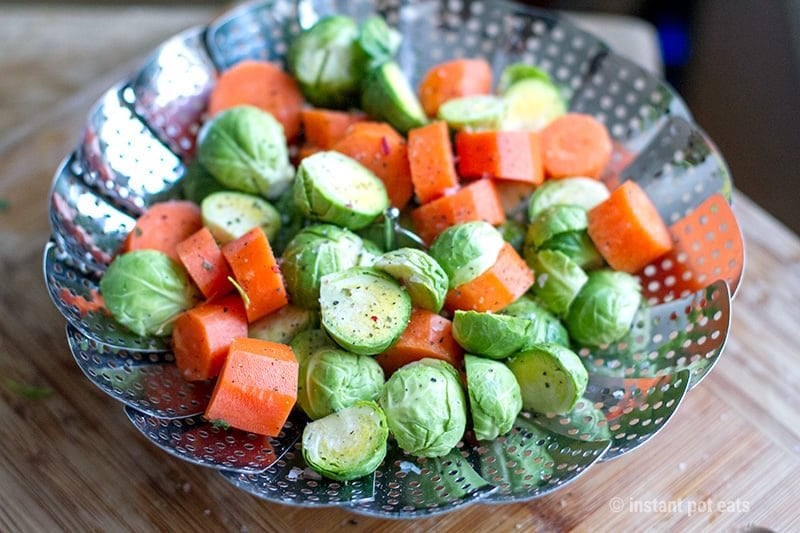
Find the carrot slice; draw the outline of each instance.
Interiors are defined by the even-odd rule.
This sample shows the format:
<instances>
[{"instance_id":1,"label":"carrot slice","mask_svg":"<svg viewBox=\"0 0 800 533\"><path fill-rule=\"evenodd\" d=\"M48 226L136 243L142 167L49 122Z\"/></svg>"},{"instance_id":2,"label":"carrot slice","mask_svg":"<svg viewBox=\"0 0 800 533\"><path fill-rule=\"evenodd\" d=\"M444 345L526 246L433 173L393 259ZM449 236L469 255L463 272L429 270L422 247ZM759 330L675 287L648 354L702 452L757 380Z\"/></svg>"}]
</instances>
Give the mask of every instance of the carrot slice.
<instances>
[{"instance_id":1,"label":"carrot slice","mask_svg":"<svg viewBox=\"0 0 800 533\"><path fill-rule=\"evenodd\" d=\"M270 113L283 125L285 136L290 142L296 138L300 129L300 114L304 101L301 93L293 78L276 65L265 61L247 60L238 63L221 74L210 94L208 112L212 116L226 109L240 105L252 105Z\"/></svg>"},{"instance_id":2,"label":"carrot slice","mask_svg":"<svg viewBox=\"0 0 800 533\"><path fill-rule=\"evenodd\" d=\"M458 176L456 175L449 130L446 123L441 121L432 123L423 127L410 130L408 136L408 150L412 182L418 201L423 204L457 190L458 186Z\"/></svg>"},{"instance_id":3,"label":"carrot slice","mask_svg":"<svg viewBox=\"0 0 800 533\"><path fill-rule=\"evenodd\" d=\"M580 176L599 178L610 161L612 149L612 142L606 127L590 115L570 113L555 119L541 131L543 160L545 173L550 177L557 178Z\"/></svg>"},{"instance_id":4,"label":"carrot slice","mask_svg":"<svg viewBox=\"0 0 800 533\"><path fill-rule=\"evenodd\" d=\"M376 357L376 361L381 365L387 377L401 367L409 363L425 358L434 358L448 362L456 368L461 369L463 365L463 349L457 344L452 335L452 325L451 321L433 312L422 309L413 309L409 324L400 338L392 347Z\"/></svg>"},{"instance_id":5,"label":"carrot slice","mask_svg":"<svg viewBox=\"0 0 800 533\"><path fill-rule=\"evenodd\" d=\"M523 295L533 285L534 279L533 272L509 243L505 243L499 254L496 262L491 268L476 278L449 291L445 303L445 308L451 311L458 309L473 310L481 312L501 310Z\"/></svg>"},{"instance_id":6,"label":"carrot slice","mask_svg":"<svg viewBox=\"0 0 800 533\"><path fill-rule=\"evenodd\" d=\"M478 220L483 220L493 225L498 225L504 223L506 219L493 182L489 178L475 182L463 188L451 195L439 198L419 207L411 212L412 223L416 232L426 243L430 244L443 231L450 226L460 223Z\"/></svg>"},{"instance_id":7,"label":"carrot slice","mask_svg":"<svg viewBox=\"0 0 800 533\"><path fill-rule=\"evenodd\" d=\"M230 267L234 277L244 293L245 297L245 305L248 321L252 322L282 307L288 303L288 299L281 273L269 243L262 229L258 227L251 230L240 238L225 244L222 248L222 252Z\"/></svg>"},{"instance_id":8,"label":"carrot slice","mask_svg":"<svg viewBox=\"0 0 800 533\"><path fill-rule=\"evenodd\" d=\"M243 303L237 295L229 295L220 299L204 303L181 314L174 323L172 341L176 363L184 378L190 381L210 379L217 376L221 369L229 348L235 338L247 336L248 330L247 319Z\"/></svg>"},{"instance_id":9,"label":"carrot slice","mask_svg":"<svg viewBox=\"0 0 800 533\"><path fill-rule=\"evenodd\" d=\"M219 295L226 294L234 289L228 278L231 272L223 255L213 236L208 228L204 227L176 245L176 253L192 279L207 299Z\"/></svg>"},{"instance_id":10,"label":"carrot slice","mask_svg":"<svg viewBox=\"0 0 800 533\"><path fill-rule=\"evenodd\" d=\"M414 194L408 157L407 145L405 139L388 124L375 122L358 122L349 127L344 137L333 146L333 150L340 152L358 161L376 175L384 183L392 205L402 210Z\"/></svg>"},{"instance_id":11,"label":"carrot slice","mask_svg":"<svg viewBox=\"0 0 800 533\"><path fill-rule=\"evenodd\" d=\"M536 133L524 131L481 131L473 132L463 131L456 134L456 150L459 160L458 168L460 176L467 178L493 177L499 180L521 181L533 184L541 184L544 178L540 138Z\"/></svg>"},{"instance_id":12,"label":"carrot slice","mask_svg":"<svg viewBox=\"0 0 800 533\"><path fill-rule=\"evenodd\" d=\"M435 116L440 106L450 99L466 96L490 93L492 82L492 70L488 62L483 59L457 59L436 65L427 71L420 84L419 89L420 100L424 110L429 116Z\"/></svg>"},{"instance_id":13,"label":"carrot slice","mask_svg":"<svg viewBox=\"0 0 800 533\"><path fill-rule=\"evenodd\" d=\"M202 227L202 220L199 207L192 202L175 200L153 204L143 215L138 218L133 229L128 235L123 243L122 252L144 249L159 250L178 262L179 259L176 248L179 243L187 238Z\"/></svg>"},{"instance_id":14,"label":"carrot slice","mask_svg":"<svg viewBox=\"0 0 800 533\"><path fill-rule=\"evenodd\" d=\"M296 401L298 378L298 364L290 346L256 339L238 338L233 341L204 416L210 421L223 421L232 427L268 436L278 436Z\"/></svg>"},{"instance_id":15,"label":"carrot slice","mask_svg":"<svg viewBox=\"0 0 800 533\"><path fill-rule=\"evenodd\" d=\"M612 268L630 273L636 273L654 260L671 250L673 244L668 230L656 208L646 194L636 182L626 181L611 193L607 199L590 210L588 214L588 233L600 253Z\"/></svg>"},{"instance_id":16,"label":"carrot slice","mask_svg":"<svg viewBox=\"0 0 800 533\"><path fill-rule=\"evenodd\" d=\"M348 128L353 124L366 120L366 115L362 113L354 113L318 108L304 108L301 112L301 118L306 144L325 150L331 149L336 142L343 138Z\"/></svg>"}]
</instances>

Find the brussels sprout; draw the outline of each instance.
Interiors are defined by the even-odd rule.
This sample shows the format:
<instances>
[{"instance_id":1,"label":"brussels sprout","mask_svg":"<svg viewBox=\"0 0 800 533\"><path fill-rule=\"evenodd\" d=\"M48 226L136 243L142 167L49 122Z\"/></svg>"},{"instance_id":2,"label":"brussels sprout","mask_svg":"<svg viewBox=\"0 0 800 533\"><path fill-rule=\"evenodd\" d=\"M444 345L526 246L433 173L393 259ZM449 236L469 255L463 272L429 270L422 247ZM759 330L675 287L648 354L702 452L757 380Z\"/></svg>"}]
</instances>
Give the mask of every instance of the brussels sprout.
<instances>
[{"instance_id":1,"label":"brussels sprout","mask_svg":"<svg viewBox=\"0 0 800 533\"><path fill-rule=\"evenodd\" d=\"M316 350L299 365L297 403L313 421L350 406L361 400L376 400L384 385L383 371L374 358L352 354L338 349L322 347Z\"/></svg>"},{"instance_id":2,"label":"brussels sprout","mask_svg":"<svg viewBox=\"0 0 800 533\"><path fill-rule=\"evenodd\" d=\"M553 83L547 72L540 68L530 65L522 63L515 63L505 67L500 76L497 87L498 94L504 94L515 84L523 80L533 79L549 83Z\"/></svg>"},{"instance_id":3,"label":"brussels sprout","mask_svg":"<svg viewBox=\"0 0 800 533\"><path fill-rule=\"evenodd\" d=\"M537 416L535 420L541 425L557 433L574 438L589 441L610 440L611 436L605 414L601 410L596 408L591 401L585 398L581 398L572 410L565 414L558 416Z\"/></svg>"},{"instance_id":4,"label":"brussels sprout","mask_svg":"<svg viewBox=\"0 0 800 533\"><path fill-rule=\"evenodd\" d=\"M551 250L543 250L531 257L527 257L529 264L536 274L535 282L532 289L534 293L548 310L560 316L566 316L571 304L588 278L582 269L563 253Z\"/></svg>"},{"instance_id":5,"label":"brussels sprout","mask_svg":"<svg viewBox=\"0 0 800 533\"><path fill-rule=\"evenodd\" d=\"M570 411L584 393L588 382L588 374L578 355L565 347L550 343L541 343L510 358L506 363L515 376L520 386L522 397L523 407L540 413L565 413Z\"/></svg>"},{"instance_id":6,"label":"brussels sprout","mask_svg":"<svg viewBox=\"0 0 800 533\"><path fill-rule=\"evenodd\" d=\"M576 264L583 269L590 270L599 268L604 265L604 259L597 249L589 236L587 230L562 233L556 235L543 244L541 249L557 251L562 253L568 257Z\"/></svg>"},{"instance_id":7,"label":"brussels sprout","mask_svg":"<svg viewBox=\"0 0 800 533\"><path fill-rule=\"evenodd\" d=\"M553 205L566 204L582 207L589 210L608 198L610 194L606 185L595 179L584 177L574 177L547 181L535 190L529 201L528 215L530 221L534 221L542 211Z\"/></svg>"},{"instance_id":8,"label":"brussels sprout","mask_svg":"<svg viewBox=\"0 0 800 533\"><path fill-rule=\"evenodd\" d=\"M199 299L198 293L181 266L162 252L153 250L135 250L119 256L110 264L100 281L100 290L107 308L118 322L138 335L151 335L162 336L171 334L173 321L180 313L194 306Z\"/></svg>"},{"instance_id":9,"label":"brussels sprout","mask_svg":"<svg viewBox=\"0 0 800 533\"><path fill-rule=\"evenodd\" d=\"M348 408L307 424L303 430L302 443L303 456L309 467L326 477L339 481L347 481L359 478L374 472L384 459L387 451L388 429L386 417L378 405L369 401L361 401Z\"/></svg>"},{"instance_id":10,"label":"brussels sprout","mask_svg":"<svg viewBox=\"0 0 800 533\"><path fill-rule=\"evenodd\" d=\"M294 353L299 365L303 365L305 360L309 358L313 353L322 348L335 347L337 346L324 331L320 329L308 329L297 334L290 343L290 345Z\"/></svg>"},{"instance_id":11,"label":"brussels sprout","mask_svg":"<svg viewBox=\"0 0 800 533\"><path fill-rule=\"evenodd\" d=\"M318 318L316 313L291 305L286 305L280 309L248 325L248 337L277 343L288 344L301 332L318 325Z\"/></svg>"},{"instance_id":12,"label":"brussels sprout","mask_svg":"<svg viewBox=\"0 0 800 533\"><path fill-rule=\"evenodd\" d=\"M503 310L503 314L526 319L532 322L532 324L528 331L532 343L536 343L551 342L565 346L569 346L569 337L566 329L559 319L551 313L543 306L536 302L532 297L525 295L516 301Z\"/></svg>"},{"instance_id":13,"label":"brussels sprout","mask_svg":"<svg viewBox=\"0 0 800 533\"><path fill-rule=\"evenodd\" d=\"M513 373L502 363L470 355L465 355L466 382L475 435L478 440L491 440L510 431L522 408L522 402L520 388Z\"/></svg>"},{"instance_id":14,"label":"brussels sprout","mask_svg":"<svg viewBox=\"0 0 800 533\"><path fill-rule=\"evenodd\" d=\"M224 190L226 188L213 177L200 163L196 157L189 165L184 176L181 181L181 187L184 198L197 204L200 205L204 198L213 193Z\"/></svg>"},{"instance_id":15,"label":"brussels sprout","mask_svg":"<svg viewBox=\"0 0 800 533\"><path fill-rule=\"evenodd\" d=\"M572 338L585 345L594 346L606 345L622 338L630 329L634 318L641 302L641 288L637 279L627 273L608 270L598 270L590 274L587 281L573 302L566 320L567 328Z\"/></svg>"},{"instance_id":16,"label":"brussels sprout","mask_svg":"<svg viewBox=\"0 0 800 533\"><path fill-rule=\"evenodd\" d=\"M457 310L453 319L452 332L454 339L468 352L493 359L504 359L517 352L525 349L533 343L530 329L534 326L530 320L506 315Z\"/></svg>"},{"instance_id":17,"label":"brussels sprout","mask_svg":"<svg viewBox=\"0 0 800 533\"><path fill-rule=\"evenodd\" d=\"M295 203L299 211L309 219L332 223L352 229L358 229L368 225L389 207L389 199L383 183L368 169L355 160L335 151L323 151L303 159L299 166L293 190Z\"/></svg>"},{"instance_id":18,"label":"brussels sprout","mask_svg":"<svg viewBox=\"0 0 800 533\"><path fill-rule=\"evenodd\" d=\"M357 266L363 250L363 242L356 234L337 226L326 224L316 224L303 229L291 241L284 252L281 269L287 289L294 304L304 309L316 309L320 307L319 300L321 280L325 275Z\"/></svg>"},{"instance_id":19,"label":"brussels sprout","mask_svg":"<svg viewBox=\"0 0 800 533\"><path fill-rule=\"evenodd\" d=\"M522 254L525 239L526 231L525 225L519 222L512 220L508 220L497 228L506 243L507 241L518 253Z\"/></svg>"},{"instance_id":20,"label":"brussels sprout","mask_svg":"<svg viewBox=\"0 0 800 533\"><path fill-rule=\"evenodd\" d=\"M268 198L276 198L288 187L292 180L294 171L289 161L287 145L282 126L272 115L252 106L237 106L224 111L205 123L198 135L197 157L200 162L216 180L227 188L253 194L259 194Z\"/></svg>"},{"instance_id":21,"label":"brussels sprout","mask_svg":"<svg viewBox=\"0 0 800 533\"><path fill-rule=\"evenodd\" d=\"M304 226L305 219L296 206L294 199L293 188L290 187L276 200L274 205L280 214L281 222L279 229L275 237L270 242L273 252L277 256L281 256L284 252L289 243Z\"/></svg>"},{"instance_id":22,"label":"brussels sprout","mask_svg":"<svg viewBox=\"0 0 800 533\"><path fill-rule=\"evenodd\" d=\"M221 191L208 195L201 204L201 210L203 225L207 227L217 241L224 244L239 238L255 227L260 227L269 240L274 239L280 227L281 217L278 211L272 205L262 198L249 194L231 191Z\"/></svg>"},{"instance_id":23,"label":"brussels sprout","mask_svg":"<svg viewBox=\"0 0 800 533\"><path fill-rule=\"evenodd\" d=\"M392 59L398 51L402 38L399 32L389 27L381 16L374 16L369 18L362 24L358 40L358 44L365 55L369 58L368 63L368 67L378 66L383 63Z\"/></svg>"},{"instance_id":24,"label":"brussels sprout","mask_svg":"<svg viewBox=\"0 0 800 533\"><path fill-rule=\"evenodd\" d=\"M555 236L568 232L585 230L588 226L588 219L586 210L578 206L558 204L543 210L529 226L526 238L526 245L532 246L537 250Z\"/></svg>"},{"instance_id":25,"label":"brussels sprout","mask_svg":"<svg viewBox=\"0 0 800 533\"><path fill-rule=\"evenodd\" d=\"M447 454L462 438L466 425L466 403L457 371L448 363L435 359L425 358L402 367L395 372L387 382L379 398L379 403L386 413L389 429L397 441L400 448L407 452L420 457L437 457Z\"/></svg>"},{"instance_id":26,"label":"brussels sprout","mask_svg":"<svg viewBox=\"0 0 800 533\"><path fill-rule=\"evenodd\" d=\"M466 129L473 130L488 130L497 129L506 111L505 102L502 98L492 95L473 95L447 100L438 110L437 117L446 122L450 128L458 130Z\"/></svg>"},{"instance_id":27,"label":"brussels sprout","mask_svg":"<svg viewBox=\"0 0 800 533\"><path fill-rule=\"evenodd\" d=\"M427 117L415 92L406 76L395 61L391 60L371 69L364 82L361 97L361 107L369 115L375 119L387 122L401 133L405 134L411 129L422 126L427 123Z\"/></svg>"},{"instance_id":28,"label":"brussels sprout","mask_svg":"<svg viewBox=\"0 0 800 533\"><path fill-rule=\"evenodd\" d=\"M495 263L504 243L502 236L493 226L483 221L474 221L452 226L441 233L433 243L430 249L430 254L443 268L449 279L449 288L455 288L474 279L486 271Z\"/></svg>"},{"instance_id":29,"label":"brussels sprout","mask_svg":"<svg viewBox=\"0 0 800 533\"><path fill-rule=\"evenodd\" d=\"M425 309L438 313L444 304L448 288L448 280L447 275L437 261L424 252L411 248L401 248L386 253L379 257L375 264L376 268L387 273L402 283L409 293L413 306Z\"/></svg>"},{"instance_id":30,"label":"brussels sprout","mask_svg":"<svg viewBox=\"0 0 800 533\"><path fill-rule=\"evenodd\" d=\"M374 266L379 257L384 253L379 246L373 242L367 239L362 239L363 246L358 261L358 266Z\"/></svg>"},{"instance_id":31,"label":"brussels sprout","mask_svg":"<svg viewBox=\"0 0 800 533\"><path fill-rule=\"evenodd\" d=\"M361 80L365 72L365 57L358 45L359 31L356 22L347 16L336 15L323 18L293 40L287 55L288 66L297 81L304 96L310 103L318 107L343 109L354 105L358 100Z\"/></svg>"}]
</instances>

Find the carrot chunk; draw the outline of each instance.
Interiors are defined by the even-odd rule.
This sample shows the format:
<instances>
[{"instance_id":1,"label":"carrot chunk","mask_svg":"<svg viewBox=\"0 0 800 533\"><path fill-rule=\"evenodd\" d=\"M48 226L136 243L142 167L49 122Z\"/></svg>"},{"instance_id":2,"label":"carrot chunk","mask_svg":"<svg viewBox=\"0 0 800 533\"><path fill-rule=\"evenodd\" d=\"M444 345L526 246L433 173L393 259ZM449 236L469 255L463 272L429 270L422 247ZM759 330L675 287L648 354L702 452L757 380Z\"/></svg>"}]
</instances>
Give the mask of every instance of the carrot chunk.
<instances>
[{"instance_id":1,"label":"carrot chunk","mask_svg":"<svg viewBox=\"0 0 800 533\"><path fill-rule=\"evenodd\" d=\"M630 273L636 273L654 260L671 250L673 244L668 230L655 207L646 194L636 182L626 181L611 193L608 199L591 209L588 214L588 233L600 253L612 268Z\"/></svg>"},{"instance_id":2,"label":"carrot chunk","mask_svg":"<svg viewBox=\"0 0 800 533\"><path fill-rule=\"evenodd\" d=\"M418 201L423 204L441 197L458 188L458 178L456 174L452 149L448 127L446 123L440 121L418 128L410 130L408 136L408 150L412 182Z\"/></svg>"},{"instance_id":3,"label":"carrot chunk","mask_svg":"<svg viewBox=\"0 0 800 533\"><path fill-rule=\"evenodd\" d=\"M483 131L471 132L463 131L456 134L456 149L459 159L458 168L460 176L467 178L493 177L499 180L519 181L534 184L541 184L544 178L540 137L537 133L522 131Z\"/></svg>"},{"instance_id":4,"label":"carrot chunk","mask_svg":"<svg viewBox=\"0 0 800 533\"><path fill-rule=\"evenodd\" d=\"M207 302L185 312L176 319L173 329L172 342L176 363L184 378L189 381L204 380L216 377L220 371L231 344L235 338L247 336L248 330L246 313L241 299L236 295L229 295L220 299Z\"/></svg>"},{"instance_id":5,"label":"carrot chunk","mask_svg":"<svg viewBox=\"0 0 800 533\"><path fill-rule=\"evenodd\" d=\"M585 114L570 113L555 119L541 131L542 152L546 176L554 178L581 176L599 178L608 164L612 153L612 141L605 126L593 117Z\"/></svg>"},{"instance_id":6,"label":"carrot chunk","mask_svg":"<svg viewBox=\"0 0 800 533\"><path fill-rule=\"evenodd\" d=\"M492 73L491 67L485 59L457 59L436 65L427 71L419 87L419 97L424 110L429 116L435 116L442 104L451 99L466 96L491 93Z\"/></svg>"},{"instance_id":7,"label":"carrot chunk","mask_svg":"<svg viewBox=\"0 0 800 533\"><path fill-rule=\"evenodd\" d=\"M340 152L356 160L374 173L385 185L391 204L399 209L403 209L413 195L413 187L408 157L407 145L405 139L388 124L375 122L358 122L349 127L344 137L333 146L333 150Z\"/></svg>"},{"instance_id":8,"label":"carrot chunk","mask_svg":"<svg viewBox=\"0 0 800 533\"><path fill-rule=\"evenodd\" d=\"M288 303L288 299L281 273L269 243L262 229L257 226L241 237L224 245L222 252L230 267L236 281L244 292L245 298L245 305L248 321L252 322L282 307Z\"/></svg>"},{"instance_id":9,"label":"carrot chunk","mask_svg":"<svg viewBox=\"0 0 800 533\"><path fill-rule=\"evenodd\" d=\"M221 74L210 94L208 112L212 116L226 109L240 105L252 105L272 114L283 126L286 138L291 141L297 137L300 129L300 114L304 101L301 93L293 78L276 65L265 61L247 60L238 63Z\"/></svg>"},{"instance_id":10,"label":"carrot chunk","mask_svg":"<svg viewBox=\"0 0 800 533\"><path fill-rule=\"evenodd\" d=\"M227 278L232 274L223 255L209 229L204 227L176 245L176 253L192 279L207 299L219 295L223 295L233 290L233 286Z\"/></svg>"},{"instance_id":11,"label":"carrot chunk","mask_svg":"<svg viewBox=\"0 0 800 533\"><path fill-rule=\"evenodd\" d=\"M506 221L505 215L493 182L489 178L475 182L461 189L452 195L441 197L415 209L411 213L412 222L416 233L429 245L445 229L456 224L470 221L483 220L493 225L499 225Z\"/></svg>"},{"instance_id":12,"label":"carrot chunk","mask_svg":"<svg viewBox=\"0 0 800 533\"><path fill-rule=\"evenodd\" d=\"M257 339L237 338L232 343L204 416L210 421L223 421L232 427L255 433L274 437L280 433L296 401L298 378L298 363L290 347L286 345Z\"/></svg>"},{"instance_id":13,"label":"carrot chunk","mask_svg":"<svg viewBox=\"0 0 800 533\"><path fill-rule=\"evenodd\" d=\"M446 361L459 370L463 365L463 349L457 344L452 335L452 325L451 321L433 312L422 309L413 309L409 324L400 338L392 347L376 357L376 361L381 365L387 377L401 367L409 363L425 358L433 358Z\"/></svg>"},{"instance_id":14,"label":"carrot chunk","mask_svg":"<svg viewBox=\"0 0 800 533\"><path fill-rule=\"evenodd\" d=\"M354 113L318 108L304 108L301 112L301 119L306 143L323 150L331 149L335 143L344 137L347 130L352 124L366 120L366 115L362 113Z\"/></svg>"},{"instance_id":15,"label":"carrot chunk","mask_svg":"<svg viewBox=\"0 0 800 533\"><path fill-rule=\"evenodd\" d=\"M154 204L142 215L138 218L133 229L128 235L123 243L122 252L144 249L159 250L178 262L179 258L176 249L177 245L202 227L202 221L199 207L191 201L174 200Z\"/></svg>"},{"instance_id":16,"label":"carrot chunk","mask_svg":"<svg viewBox=\"0 0 800 533\"><path fill-rule=\"evenodd\" d=\"M481 312L501 310L523 295L533 285L534 276L532 271L510 244L505 243L499 254L496 262L491 268L476 278L453 289L448 292L445 304L445 308L451 311L458 309L473 310Z\"/></svg>"}]
</instances>

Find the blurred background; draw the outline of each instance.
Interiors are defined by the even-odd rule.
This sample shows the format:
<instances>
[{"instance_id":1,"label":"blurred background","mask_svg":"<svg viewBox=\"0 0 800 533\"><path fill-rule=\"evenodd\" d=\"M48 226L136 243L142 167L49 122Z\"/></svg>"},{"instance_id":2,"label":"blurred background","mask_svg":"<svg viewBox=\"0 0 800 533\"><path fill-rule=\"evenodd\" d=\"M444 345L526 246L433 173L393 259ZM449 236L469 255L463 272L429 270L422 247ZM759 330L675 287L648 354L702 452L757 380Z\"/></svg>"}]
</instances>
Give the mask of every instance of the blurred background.
<instances>
[{"instance_id":1,"label":"blurred background","mask_svg":"<svg viewBox=\"0 0 800 533\"><path fill-rule=\"evenodd\" d=\"M736 186L796 232L800 231L800 132L800 0L527 0L528 4L558 10L609 13L637 17L648 21L657 31L666 76L688 103L698 122L718 145L731 168ZM138 0L135 5L165 5L186 8L197 7L183 27L207 20L207 9L225 8L228 3L217 0L182 2L163 0ZM20 35L0 37L0 57L25 42L25 35L36 30L22 20L15 27ZM0 19L14 14L2 6L29 8L38 4L65 9L70 1L0 1ZM132 3L119 0L96 1L72 0L77 12L85 14L88 7L118 6L130 10ZM3 82L0 76L0 113L8 125L16 121L13 102L3 102ZM130 27L139 34L152 31L155 39L159 31L137 24L134 15ZM88 36L86 49L75 53L92 54L92 41ZM66 82L80 83L80 73L72 73L73 79L65 75ZM101 32L103 28L80 28L76 31ZM123 47L127 36L119 35L119 46ZM25 65L20 62L20 72L24 75ZM91 20L82 15L75 19Z\"/></svg>"}]
</instances>

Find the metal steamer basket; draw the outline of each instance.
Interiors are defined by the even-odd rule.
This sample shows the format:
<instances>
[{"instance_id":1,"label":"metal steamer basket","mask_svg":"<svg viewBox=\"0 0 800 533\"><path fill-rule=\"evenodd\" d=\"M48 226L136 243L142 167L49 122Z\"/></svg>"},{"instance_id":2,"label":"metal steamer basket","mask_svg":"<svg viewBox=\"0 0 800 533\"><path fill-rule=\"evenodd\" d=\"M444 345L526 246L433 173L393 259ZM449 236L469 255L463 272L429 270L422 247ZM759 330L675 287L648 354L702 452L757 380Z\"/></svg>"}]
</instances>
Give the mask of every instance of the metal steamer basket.
<instances>
[{"instance_id":1,"label":"metal steamer basket","mask_svg":"<svg viewBox=\"0 0 800 533\"><path fill-rule=\"evenodd\" d=\"M338 505L366 515L407 518L446 512L471 504L526 501L556 491L596 464L631 452L655 435L673 417L685 394L715 366L729 333L732 299L743 273L743 239L730 208L731 176L715 146L694 123L686 105L672 88L649 72L610 51L598 38L576 28L561 16L503 1L349 0L266 0L237 8L205 27L193 29L169 39L129 78L108 90L92 109L76 147L55 174L50 199L51 239L44 250L44 276L52 299L67 321L67 342L78 365L92 383L123 404L126 415L143 436L173 456L216 470L234 486L265 500L314 507ZM374 474L345 484L324 479L304 465L299 440L306 418L296 412L275 439L216 427L201 418L213 384L184 382L178 373L168 343L161 339L139 337L115 323L102 309L75 305L76 299L97 297L99 279L137 217L149 204L179 195L176 189L194 152L195 138L217 73L248 57L281 62L292 38L323 15L343 13L359 20L377 12L404 35L397 61L415 86L429 66L453 57L487 57L497 74L505 65L519 61L543 67L562 88L572 111L591 114L608 125L615 147L607 180L611 186L628 179L639 181L670 228L676 246L670 254L645 268L640 276L646 299L627 338L599 349L578 349L591 376L580 410L589 401L606 416L596 420L522 413L511 432L491 442L477 442L469 435L446 457L424 460L403 453L390 439L388 456ZM592 440L596 428L606 424L611 440Z\"/></svg>"}]
</instances>

